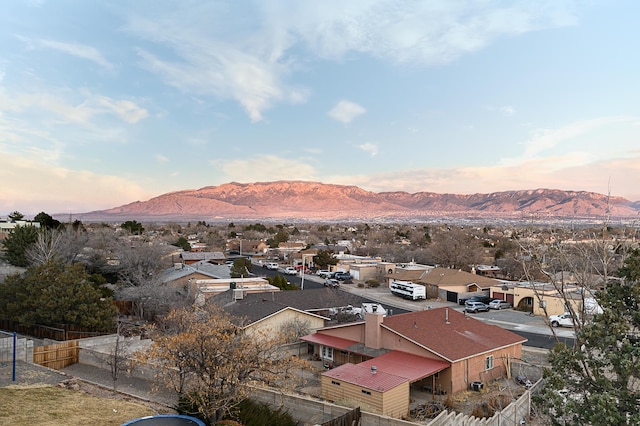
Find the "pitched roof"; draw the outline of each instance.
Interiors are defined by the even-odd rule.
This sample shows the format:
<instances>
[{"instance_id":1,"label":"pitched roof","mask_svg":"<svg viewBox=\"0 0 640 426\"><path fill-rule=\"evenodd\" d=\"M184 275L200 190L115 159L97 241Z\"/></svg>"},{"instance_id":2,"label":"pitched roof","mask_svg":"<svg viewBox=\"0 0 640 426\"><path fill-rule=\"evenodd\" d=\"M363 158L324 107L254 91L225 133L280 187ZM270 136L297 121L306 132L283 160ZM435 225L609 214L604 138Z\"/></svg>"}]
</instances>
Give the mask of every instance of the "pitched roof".
<instances>
[{"instance_id":1,"label":"pitched roof","mask_svg":"<svg viewBox=\"0 0 640 426\"><path fill-rule=\"evenodd\" d=\"M161 274L161 281L164 283L168 283L186 277L195 273L199 273L215 279L219 279L230 278L230 270L228 266L224 265L214 265L205 261L201 261L190 265L183 265L179 268L172 267L165 270Z\"/></svg>"},{"instance_id":2,"label":"pitched roof","mask_svg":"<svg viewBox=\"0 0 640 426\"><path fill-rule=\"evenodd\" d=\"M214 260L225 260L226 256L221 252L217 251L218 252L182 252L180 256L183 260L187 261L196 260L196 261L201 260L207 260L205 261Z\"/></svg>"},{"instance_id":3,"label":"pitched roof","mask_svg":"<svg viewBox=\"0 0 640 426\"><path fill-rule=\"evenodd\" d=\"M326 372L322 374L324 376L344 381L361 387L379 392L384 392L394 388L408 381L407 378L388 373L381 371L377 371L374 375L370 368L363 367L361 364L354 365L354 364L347 363Z\"/></svg>"},{"instance_id":4,"label":"pitched roof","mask_svg":"<svg viewBox=\"0 0 640 426\"><path fill-rule=\"evenodd\" d=\"M500 327L484 323L460 312L450 308L438 308L385 317L381 326L416 343L437 355L451 362L457 361L501 348L526 342L527 339Z\"/></svg>"},{"instance_id":5,"label":"pitched roof","mask_svg":"<svg viewBox=\"0 0 640 426\"><path fill-rule=\"evenodd\" d=\"M403 269L395 269L397 270L393 273L386 276L395 280L406 281L411 281L418 280L426 272L425 270L413 269L409 270Z\"/></svg>"},{"instance_id":6,"label":"pitched roof","mask_svg":"<svg viewBox=\"0 0 640 426\"><path fill-rule=\"evenodd\" d=\"M221 307L235 318L247 318L251 324L289 307L310 313L348 305L359 306L368 300L359 296L329 288L314 289L293 291L285 291L245 294L243 298L232 302L232 294L229 290L213 296L207 301ZM364 349L358 350L354 348L355 352L366 354Z\"/></svg>"},{"instance_id":7,"label":"pitched roof","mask_svg":"<svg viewBox=\"0 0 640 426\"><path fill-rule=\"evenodd\" d=\"M232 294L230 290L212 298L213 303L221 307L234 318L234 323L244 326L258 322L270 316L282 311L292 309L307 315L312 315L317 316L316 314L305 312L271 300L271 295L279 293L247 294L243 300L232 301ZM249 297L251 296L261 296L259 297Z\"/></svg>"},{"instance_id":8,"label":"pitched roof","mask_svg":"<svg viewBox=\"0 0 640 426\"><path fill-rule=\"evenodd\" d=\"M288 306L307 311L314 311L349 305L358 306L369 300L351 293L329 288L320 288L318 289L312 289L293 291L287 291L265 294L247 294L244 299L238 300L238 304L244 304L255 297L261 299L267 298L284 306Z\"/></svg>"},{"instance_id":9,"label":"pitched roof","mask_svg":"<svg viewBox=\"0 0 640 426\"><path fill-rule=\"evenodd\" d=\"M420 276L418 281L414 281L418 283L436 285L439 287L467 285L476 283L480 288L488 288L493 285L498 285L501 281L487 277L455 269L441 268L432 268L434 269L424 271L423 275Z\"/></svg>"}]
</instances>

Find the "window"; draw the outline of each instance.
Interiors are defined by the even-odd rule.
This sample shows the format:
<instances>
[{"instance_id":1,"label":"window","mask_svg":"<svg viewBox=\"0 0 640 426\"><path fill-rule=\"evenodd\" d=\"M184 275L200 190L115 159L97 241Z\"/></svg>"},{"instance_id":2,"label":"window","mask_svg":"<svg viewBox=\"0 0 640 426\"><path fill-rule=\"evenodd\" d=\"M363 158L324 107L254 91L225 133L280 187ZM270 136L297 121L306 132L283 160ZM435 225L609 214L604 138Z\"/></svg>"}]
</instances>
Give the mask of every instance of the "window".
<instances>
[{"instance_id":1,"label":"window","mask_svg":"<svg viewBox=\"0 0 640 426\"><path fill-rule=\"evenodd\" d=\"M488 356L485 360L485 369L488 370L492 369L494 366L494 358L491 354L491 356Z\"/></svg>"},{"instance_id":2,"label":"window","mask_svg":"<svg viewBox=\"0 0 640 426\"><path fill-rule=\"evenodd\" d=\"M371 395L371 392L367 390L362 389L361 392L366 395Z\"/></svg>"},{"instance_id":3,"label":"window","mask_svg":"<svg viewBox=\"0 0 640 426\"><path fill-rule=\"evenodd\" d=\"M333 348L324 346L321 346L321 358L329 360L333 360Z\"/></svg>"},{"instance_id":4,"label":"window","mask_svg":"<svg viewBox=\"0 0 640 426\"><path fill-rule=\"evenodd\" d=\"M340 386L341 384L342 383L333 380L330 382L334 385L336 385Z\"/></svg>"}]
</instances>

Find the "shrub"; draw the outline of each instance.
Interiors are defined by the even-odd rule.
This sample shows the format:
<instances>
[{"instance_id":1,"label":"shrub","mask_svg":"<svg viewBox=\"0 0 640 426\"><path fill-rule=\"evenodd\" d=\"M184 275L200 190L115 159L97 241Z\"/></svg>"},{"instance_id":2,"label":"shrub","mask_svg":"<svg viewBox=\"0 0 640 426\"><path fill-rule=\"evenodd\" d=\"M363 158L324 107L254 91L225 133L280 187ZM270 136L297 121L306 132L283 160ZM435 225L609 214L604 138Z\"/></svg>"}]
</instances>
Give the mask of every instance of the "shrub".
<instances>
[{"instance_id":1,"label":"shrub","mask_svg":"<svg viewBox=\"0 0 640 426\"><path fill-rule=\"evenodd\" d=\"M237 418L241 421L243 425L248 426L278 425L285 426L296 426L297 422L292 417L289 413L281 409L273 410L266 404L257 402L247 399L242 402L238 408Z\"/></svg>"},{"instance_id":2,"label":"shrub","mask_svg":"<svg viewBox=\"0 0 640 426\"><path fill-rule=\"evenodd\" d=\"M380 286L380 282L374 279L370 279L366 281L366 285L370 288L376 288Z\"/></svg>"}]
</instances>

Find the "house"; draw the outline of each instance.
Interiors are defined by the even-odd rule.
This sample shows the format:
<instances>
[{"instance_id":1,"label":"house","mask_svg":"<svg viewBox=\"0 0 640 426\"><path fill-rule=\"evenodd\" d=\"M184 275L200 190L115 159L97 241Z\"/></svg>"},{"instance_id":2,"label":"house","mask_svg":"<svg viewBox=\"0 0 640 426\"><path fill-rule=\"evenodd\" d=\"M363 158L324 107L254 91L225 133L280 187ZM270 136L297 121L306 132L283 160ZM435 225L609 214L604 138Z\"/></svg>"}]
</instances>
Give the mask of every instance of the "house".
<instances>
[{"instance_id":1,"label":"house","mask_svg":"<svg viewBox=\"0 0 640 426\"><path fill-rule=\"evenodd\" d=\"M288 305L276 300L276 295L280 296L286 292L263 294L247 294L241 299L236 299L227 291L218 295L211 299L211 302L221 307L231 315L237 325L247 332L259 334L278 332L289 330L302 329L313 331L323 327L329 318L313 312L308 312ZM283 298L278 296L278 300Z\"/></svg>"},{"instance_id":2,"label":"house","mask_svg":"<svg viewBox=\"0 0 640 426\"><path fill-rule=\"evenodd\" d=\"M427 297L431 298L434 295L439 298L451 302L458 302L460 298L466 297L470 297L480 292L489 296L491 286L499 284L501 282L492 278L482 276L460 270L437 267L436 268L425 270L423 274L414 283L426 285L427 291Z\"/></svg>"},{"instance_id":3,"label":"house","mask_svg":"<svg viewBox=\"0 0 640 426\"><path fill-rule=\"evenodd\" d=\"M184 264L189 265L197 262L204 261L214 264L224 264L226 260L224 253L218 251L214 252L196 251L191 251L189 252L184 252L180 253L180 258Z\"/></svg>"},{"instance_id":4,"label":"house","mask_svg":"<svg viewBox=\"0 0 640 426\"><path fill-rule=\"evenodd\" d=\"M231 278L230 273L230 269L228 265L215 265L205 261L201 261L190 265L185 265L177 262L173 267L162 272L160 279L163 284L171 285L178 288L187 290L188 294L195 299L197 303L203 303L204 299L233 288L238 290L242 290L242 294L257 292L276 292L281 290L279 288L271 285L265 279L256 277L238 278Z\"/></svg>"},{"instance_id":5,"label":"house","mask_svg":"<svg viewBox=\"0 0 640 426\"><path fill-rule=\"evenodd\" d=\"M19 220L12 221L10 220L0 220L0 242L4 239L12 232L15 227L20 226L24 227L25 226L33 226L39 229L41 225L40 222L33 221Z\"/></svg>"},{"instance_id":6,"label":"house","mask_svg":"<svg viewBox=\"0 0 640 426\"><path fill-rule=\"evenodd\" d=\"M528 282L520 282L516 283L504 283L500 285L491 287L491 296L496 299L505 300L509 302L518 309L530 312L534 315L541 316L559 315L565 312L570 308L575 312L587 314L600 313L602 309L597 302L592 292L576 285L556 283Z\"/></svg>"},{"instance_id":7,"label":"house","mask_svg":"<svg viewBox=\"0 0 640 426\"><path fill-rule=\"evenodd\" d=\"M261 256L265 254L269 247L264 240L231 239L227 243L227 248L230 253L252 256Z\"/></svg>"},{"instance_id":8,"label":"house","mask_svg":"<svg viewBox=\"0 0 640 426\"><path fill-rule=\"evenodd\" d=\"M407 414L411 387L426 389L434 393L455 393L468 389L473 382L488 382L504 376L510 359L521 358L522 344L527 340L512 332L472 318L459 311L447 308L441 308L383 317L379 314L367 314L364 321L324 328L301 338L310 345L309 351L322 360L328 366L336 369L323 373L321 381L323 397L334 401L347 398L358 404L365 405L376 412L400 417Z\"/></svg>"},{"instance_id":9,"label":"house","mask_svg":"<svg viewBox=\"0 0 640 426\"><path fill-rule=\"evenodd\" d=\"M302 311L315 314L325 318L329 319L331 309L349 306L360 306L368 300L348 292L342 292L327 288L322 288L318 289L311 289L300 291L285 291L266 294L246 294L242 300L235 300L233 304L228 304L228 299L223 296L217 296L212 300L215 304L222 297L224 308L227 312L235 316L245 316L255 321L259 320L264 313L263 309L254 309L256 300L263 302L268 300L276 304L281 307L290 307ZM326 326L323 322L322 327Z\"/></svg>"}]
</instances>

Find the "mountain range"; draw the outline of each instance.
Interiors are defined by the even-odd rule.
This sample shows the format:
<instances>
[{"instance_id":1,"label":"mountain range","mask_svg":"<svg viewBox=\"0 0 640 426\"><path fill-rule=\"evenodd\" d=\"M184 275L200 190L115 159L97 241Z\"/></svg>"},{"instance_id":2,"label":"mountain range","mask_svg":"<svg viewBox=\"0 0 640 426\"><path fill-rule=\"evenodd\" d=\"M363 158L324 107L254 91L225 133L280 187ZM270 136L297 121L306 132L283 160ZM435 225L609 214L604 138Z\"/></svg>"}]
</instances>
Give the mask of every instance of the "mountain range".
<instances>
[{"instance_id":1,"label":"mountain range","mask_svg":"<svg viewBox=\"0 0 640 426\"><path fill-rule=\"evenodd\" d=\"M570 219L634 218L640 213L640 202L632 202L623 198L590 192L546 189L507 191L484 194L441 194L430 192L371 192L355 186L302 181L279 181L273 182L239 183L233 182L216 186L209 186L194 190L184 190L163 194L146 201L138 201L118 207L81 214L82 220L100 220L177 221L198 220L209 221L248 220L334 221L385 219L390 220L426 220L441 217L523 219L532 217Z\"/></svg>"}]
</instances>

